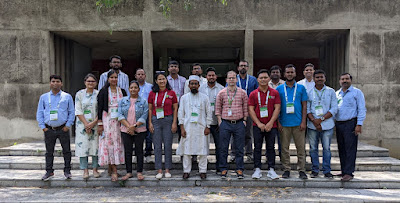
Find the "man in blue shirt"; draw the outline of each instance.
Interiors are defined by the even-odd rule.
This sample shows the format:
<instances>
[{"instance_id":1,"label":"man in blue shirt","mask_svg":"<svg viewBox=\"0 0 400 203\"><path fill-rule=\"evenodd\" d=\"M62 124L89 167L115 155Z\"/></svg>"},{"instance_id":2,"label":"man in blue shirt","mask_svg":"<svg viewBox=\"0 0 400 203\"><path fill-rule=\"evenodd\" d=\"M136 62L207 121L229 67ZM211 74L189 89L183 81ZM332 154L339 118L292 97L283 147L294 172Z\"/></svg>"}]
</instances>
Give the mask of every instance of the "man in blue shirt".
<instances>
[{"instance_id":1,"label":"man in blue shirt","mask_svg":"<svg viewBox=\"0 0 400 203\"><path fill-rule=\"evenodd\" d=\"M59 139L63 150L64 162L64 175L69 180L72 176L70 171L71 169L71 160L70 139L69 130L73 124L75 116L74 104L71 95L61 90L62 84L61 76L55 75L50 75L50 85L51 91L40 96L37 112L37 120L40 128L44 131L46 150L46 173L42 178L42 180L46 181L54 175L53 163L54 157L54 150L57 138Z\"/></svg>"},{"instance_id":2,"label":"man in blue shirt","mask_svg":"<svg viewBox=\"0 0 400 203\"><path fill-rule=\"evenodd\" d=\"M365 101L364 95L361 90L352 86L352 76L348 73L344 73L340 76L340 80L339 80L341 87L336 93L337 98L338 102L338 110L337 114L335 118L336 122L336 131L338 146L339 154L341 165L341 174L337 175L342 177L341 181L350 181L354 177L353 173L355 169L355 163L357 151L358 137L362 132L362 126L366 116L366 112Z\"/></svg>"},{"instance_id":3,"label":"man in blue shirt","mask_svg":"<svg viewBox=\"0 0 400 203\"><path fill-rule=\"evenodd\" d=\"M299 178L303 179L307 179L307 175L305 173L305 140L304 131L306 128L307 104L307 92L304 86L295 82L296 73L295 66L291 64L285 65L284 75L287 80L284 84L278 86L276 90L279 92L281 100L281 109L278 126L281 132L280 136L281 142L281 148L282 152L281 157L281 161L284 168L284 173L281 178L290 178L290 162L289 145L293 136L297 151Z\"/></svg>"},{"instance_id":4,"label":"man in blue shirt","mask_svg":"<svg viewBox=\"0 0 400 203\"><path fill-rule=\"evenodd\" d=\"M307 113L309 119L306 124L308 128L307 132L310 148L310 155L312 162L312 167L311 178L315 178L318 177L319 171L319 162L318 147L320 138L323 149L323 159L322 170L326 178L334 178L330 171L331 171L331 155L330 146L333 133L333 129L335 125L333 118L337 112L337 102L335 90L325 85L326 79L326 73L322 70L316 70L313 75L313 81L315 81L315 86L311 89L308 90Z\"/></svg>"}]
</instances>

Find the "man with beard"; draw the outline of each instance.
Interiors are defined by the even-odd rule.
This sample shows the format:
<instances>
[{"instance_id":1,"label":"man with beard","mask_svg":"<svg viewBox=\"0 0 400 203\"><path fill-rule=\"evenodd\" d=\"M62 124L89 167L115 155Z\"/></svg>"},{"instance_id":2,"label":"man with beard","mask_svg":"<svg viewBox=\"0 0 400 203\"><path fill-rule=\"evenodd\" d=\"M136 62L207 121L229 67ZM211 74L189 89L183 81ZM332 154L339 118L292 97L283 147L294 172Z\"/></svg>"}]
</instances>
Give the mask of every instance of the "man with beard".
<instances>
[{"instance_id":1,"label":"man with beard","mask_svg":"<svg viewBox=\"0 0 400 203\"><path fill-rule=\"evenodd\" d=\"M284 170L283 178L289 178L291 169L290 162L289 145L290 147L291 138L293 137L297 151L299 178L304 179L308 178L305 172L305 140L304 131L306 128L307 104L307 92L304 86L295 82L296 72L294 64L289 64L285 66L284 75L287 80L285 83L277 87L281 100L281 108L278 127L281 132L280 136L281 140L282 150L281 160Z\"/></svg>"},{"instance_id":2,"label":"man with beard","mask_svg":"<svg viewBox=\"0 0 400 203\"><path fill-rule=\"evenodd\" d=\"M121 57L117 55L114 55L109 58L109 65L111 69L108 71L101 74L98 86L99 91L107 82L107 76L108 72L112 69L116 71L118 75L118 81L117 86L125 90L129 97L129 80L128 75L124 73L120 70L122 67Z\"/></svg>"},{"instance_id":3,"label":"man with beard","mask_svg":"<svg viewBox=\"0 0 400 203\"><path fill-rule=\"evenodd\" d=\"M203 71L202 70L201 65L198 63L194 63L192 66L191 75L195 75L199 76L200 80L200 87L205 86L207 83L207 79L203 77L202 76ZM185 84L184 93L185 94L189 92L190 92L189 84L189 80L186 80Z\"/></svg>"},{"instance_id":4,"label":"man with beard","mask_svg":"<svg viewBox=\"0 0 400 203\"><path fill-rule=\"evenodd\" d=\"M308 63L304 66L304 70L303 73L305 77L305 78L299 81L298 84L299 84L303 85L306 89L308 91L312 90L314 88L315 84L314 79L313 81L313 76L315 69L313 64L312 63Z\"/></svg>"},{"instance_id":5,"label":"man with beard","mask_svg":"<svg viewBox=\"0 0 400 203\"><path fill-rule=\"evenodd\" d=\"M206 77L208 82L204 85L199 87L199 91L204 94L207 95L211 106L212 121L210 125L210 129L211 133L213 136L215 146L216 162L216 172L220 174L221 171L218 165L220 158L219 159L220 154L219 133L217 116L216 118L215 113L215 109L216 97L218 94L224 87L216 81L217 77L215 68L211 67L209 67L206 71Z\"/></svg>"},{"instance_id":6,"label":"man with beard","mask_svg":"<svg viewBox=\"0 0 400 203\"><path fill-rule=\"evenodd\" d=\"M270 68L271 79L268 84L271 88L275 89L280 85L284 83L285 81L281 79L281 68L277 65L275 65Z\"/></svg>"},{"instance_id":7,"label":"man with beard","mask_svg":"<svg viewBox=\"0 0 400 203\"><path fill-rule=\"evenodd\" d=\"M183 95L181 99L181 105L179 106L178 115L181 132L181 138L176 154L183 156L183 179L188 179L190 175L192 164L192 155L197 155L199 159L198 167L201 179L206 179L207 165L207 156L209 152L209 141L210 125L212 120L211 107L207 96L198 92L200 85L200 78L196 75L191 75L189 78L189 83L190 93Z\"/></svg>"},{"instance_id":8,"label":"man with beard","mask_svg":"<svg viewBox=\"0 0 400 203\"><path fill-rule=\"evenodd\" d=\"M361 90L352 86L352 76L348 73L343 73L340 77L340 81L341 88L336 92L336 96L338 100L338 110L337 114L335 118L336 122L336 131L339 154L341 166L341 174L337 175L342 177L341 181L350 181L354 177L353 173L355 169L355 165L357 150L358 137L362 132L362 126L366 116L366 112L365 101L364 95Z\"/></svg>"}]
</instances>

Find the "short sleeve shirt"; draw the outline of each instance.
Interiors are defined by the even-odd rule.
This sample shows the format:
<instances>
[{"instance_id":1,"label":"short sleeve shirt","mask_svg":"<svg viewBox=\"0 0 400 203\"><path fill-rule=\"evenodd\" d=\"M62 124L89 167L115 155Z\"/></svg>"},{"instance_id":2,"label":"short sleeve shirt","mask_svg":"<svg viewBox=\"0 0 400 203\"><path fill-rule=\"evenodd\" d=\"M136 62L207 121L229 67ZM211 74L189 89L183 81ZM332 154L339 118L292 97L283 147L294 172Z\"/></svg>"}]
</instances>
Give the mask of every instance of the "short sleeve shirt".
<instances>
[{"instance_id":1,"label":"short sleeve shirt","mask_svg":"<svg viewBox=\"0 0 400 203\"><path fill-rule=\"evenodd\" d=\"M285 83L277 87L277 89L276 89L279 93L281 100L281 108L279 120L280 124L284 127L291 127L300 126L302 119L302 102L308 100L307 92L306 88L302 85L295 82L293 86L293 87L286 86L286 81ZM294 113L290 114L289 115L286 111L286 104L292 102L294 102ZM295 99L295 101L293 101L294 92L295 86L297 83L297 89ZM285 95L284 88L286 88L287 92L287 97L288 95L287 102Z\"/></svg>"},{"instance_id":2,"label":"short sleeve shirt","mask_svg":"<svg viewBox=\"0 0 400 203\"><path fill-rule=\"evenodd\" d=\"M162 101L164 97L165 94L167 94L164 105L163 110L164 108L164 114L165 116L172 115L173 113L173 104L178 103L177 97L174 91L165 89L164 91L159 91L159 92L157 100L157 105L153 104L155 103L155 100L156 92L151 91L149 95L148 102L148 103L153 105L152 111L152 115L156 116L156 108L161 108L162 106Z\"/></svg>"},{"instance_id":3,"label":"short sleeve shirt","mask_svg":"<svg viewBox=\"0 0 400 203\"><path fill-rule=\"evenodd\" d=\"M276 90L269 87L267 91L267 92L263 92L258 88L252 92L251 92L249 97L248 104L250 106L254 106L255 112L257 117L263 124L267 124L271 119L275 108L274 107L275 104L280 104L281 102L279 93ZM268 113L268 117L261 118L260 113L260 106L258 98L258 93L260 93L260 96L261 106L264 107L266 103L266 99L268 92L269 90L268 105L267 104ZM274 121L273 128L277 128L277 123L275 122ZM253 126L257 126L258 125L254 122L253 121Z\"/></svg>"}]
</instances>

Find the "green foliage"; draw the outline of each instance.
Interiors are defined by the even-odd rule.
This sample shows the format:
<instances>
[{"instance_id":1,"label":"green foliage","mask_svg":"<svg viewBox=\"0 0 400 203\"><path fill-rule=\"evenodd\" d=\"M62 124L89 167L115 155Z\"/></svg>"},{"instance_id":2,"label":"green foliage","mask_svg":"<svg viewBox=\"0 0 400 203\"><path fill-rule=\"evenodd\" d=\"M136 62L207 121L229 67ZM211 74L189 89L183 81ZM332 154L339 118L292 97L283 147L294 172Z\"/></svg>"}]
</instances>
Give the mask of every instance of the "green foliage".
<instances>
[{"instance_id":1,"label":"green foliage","mask_svg":"<svg viewBox=\"0 0 400 203\"><path fill-rule=\"evenodd\" d=\"M96 0L96 7L98 12L102 12L100 11L104 8L112 8L114 7L122 1L120 0Z\"/></svg>"}]
</instances>

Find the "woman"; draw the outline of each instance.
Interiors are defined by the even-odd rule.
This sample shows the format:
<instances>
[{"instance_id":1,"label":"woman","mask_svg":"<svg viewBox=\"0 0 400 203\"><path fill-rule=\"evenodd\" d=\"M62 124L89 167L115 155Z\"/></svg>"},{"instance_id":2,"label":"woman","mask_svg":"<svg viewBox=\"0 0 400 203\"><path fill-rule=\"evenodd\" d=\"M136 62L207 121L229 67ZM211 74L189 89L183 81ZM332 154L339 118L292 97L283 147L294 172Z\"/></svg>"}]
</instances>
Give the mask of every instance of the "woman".
<instances>
[{"instance_id":1,"label":"woman","mask_svg":"<svg viewBox=\"0 0 400 203\"><path fill-rule=\"evenodd\" d=\"M88 156L92 156L92 160L93 176L96 178L100 177L98 170L98 147L97 124L97 98L98 92L95 88L97 85L97 79L94 75L89 73L84 79L85 89L80 90L76 93L75 102L75 115L77 116L76 123L75 151L75 155L80 158L80 169L83 169L83 176L84 180L89 178L88 162Z\"/></svg>"},{"instance_id":2,"label":"woman","mask_svg":"<svg viewBox=\"0 0 400 203\"><path fill-rule=\"evenodd\" d=\"M157 179L161 179L163 177L162 166L162 145L164 142L165 162L165 177L170 179L171 175L169 171L172 167L172 145L173 135L177 130L177 116L178 104L177 97L174 91L172 91L170 86L167 81L166 76L161 73L155 74L155 81L153 85L152 90L149 95L148 99L149 107L149 126L149 130L153 135L153 139L155 158L155 167L158 172L156 176Z\"/></svg>"},{"instance_id":3,"label":"woman","mask_svg":"<svg viewBox=\"0 0 400 203\"><path fill-rule=\"evenodd\" d=\"M143 181L144 177L142 173L143 169L143 146L144 140L147 134L146 126L146 122L148 115L148 105L146 100L138 95L140 89L138 81L131 81L129 88L130 96L124 97L120 102L118 106L118 112L119 116L118 119L121 123L121 134L124 146L125 152L125 159L127 174L122 177L122 180L126 180L133 177L132 172L132 148L134 142L135 144L135 154L137 158L137 179Z\"/></svg>"},{"instance_id":4,"label":"woman","mask_svg":"<svg viewBox=\"0 0 400 203\"><path fill-rule=\"evenodd\" d=\"M114 70L110 70L107 75L107 83L100 91L98 95L98 132L100 136L99 145L99 163L101 166L105 165L109 165L109 175L111 172L111 180L115 182L118 180L117 168L116 165L124 164L125 161L124 156L124 150L121 139L120 130L120 124L118 121L118 104L121 99L126 96L126 92L122 88L117 87L118 79L118 74Z\"/></svg>"}]
</instances>

